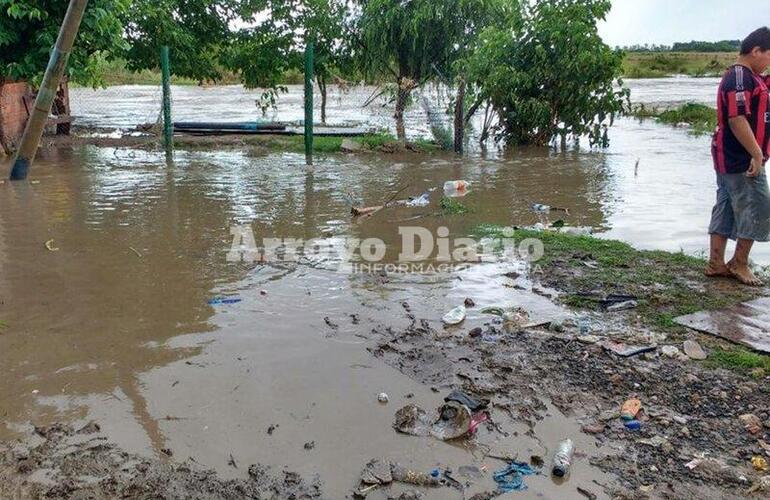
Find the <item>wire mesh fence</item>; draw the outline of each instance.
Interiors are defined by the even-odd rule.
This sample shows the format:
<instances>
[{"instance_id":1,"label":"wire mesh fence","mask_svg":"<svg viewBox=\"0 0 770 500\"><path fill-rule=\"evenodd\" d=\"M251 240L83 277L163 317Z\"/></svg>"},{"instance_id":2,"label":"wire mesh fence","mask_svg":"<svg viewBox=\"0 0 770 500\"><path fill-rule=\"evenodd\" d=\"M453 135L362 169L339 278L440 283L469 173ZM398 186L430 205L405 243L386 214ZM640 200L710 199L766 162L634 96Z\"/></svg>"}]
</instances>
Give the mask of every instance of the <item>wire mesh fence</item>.
<instances>
[{"instance_id":1,"label":"wire mesh fence","mask_svg":"<svg viewBox=\"0 0 770 500\"><path fill-rule=\"evenodd\" d=\"M277 121L301 126L304 116L304 91L302 85L289 85L279 94L274 107L268 108L264 114L259 104L263 89L247 89L240 85L203 86L171 84L172 118L174 122L234 122ZM79 87L70 88L70 104L74 133L128 133L136 132L160 134L162 115L162 87L159 80L157 85L122 85L96 89ZM385 87L365 85L328 84L326 106L326 125L330 127L360 127L375 131L395 132L393 94ZM446 112L450 102L450 95L446 88L435 87L416 90L405 116L406 127L410 136L427 137L451 133L451 118ZM315 123L320 126L322 96L316 86L314 98Z\"/></svg>"}]
</instances>

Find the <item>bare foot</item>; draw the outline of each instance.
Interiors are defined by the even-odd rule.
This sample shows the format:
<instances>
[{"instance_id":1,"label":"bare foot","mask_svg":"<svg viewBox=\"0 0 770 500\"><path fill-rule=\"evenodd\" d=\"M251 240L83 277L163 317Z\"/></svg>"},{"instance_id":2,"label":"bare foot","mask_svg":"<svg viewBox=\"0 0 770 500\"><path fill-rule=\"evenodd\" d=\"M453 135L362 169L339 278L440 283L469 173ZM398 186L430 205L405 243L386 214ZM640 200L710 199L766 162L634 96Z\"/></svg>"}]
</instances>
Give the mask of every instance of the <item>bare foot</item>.
<instances>
[{"instance_id":1,"label":"bare foot","mask_svg":"<svg viewBox=\"0 0 770 500\"><path fill-rule=\"evenodd\" d=\"M722 263L709 262L703 273L708 277L734 277L734 276L730 269L726 264Z\"/></svg>"},{"instance_id":2,"label":"bare foot","mask_svg":"<svg viewBox=\"0 0 770 500\"><path fill-rule=\"evenodd\" d=\"M764 285L762 281L754 275L747 265L743 264L739 264L731 260L727 265L727 267L734 277L744 284L750 286L760 287Z\"/></svg>"}]
</instances>

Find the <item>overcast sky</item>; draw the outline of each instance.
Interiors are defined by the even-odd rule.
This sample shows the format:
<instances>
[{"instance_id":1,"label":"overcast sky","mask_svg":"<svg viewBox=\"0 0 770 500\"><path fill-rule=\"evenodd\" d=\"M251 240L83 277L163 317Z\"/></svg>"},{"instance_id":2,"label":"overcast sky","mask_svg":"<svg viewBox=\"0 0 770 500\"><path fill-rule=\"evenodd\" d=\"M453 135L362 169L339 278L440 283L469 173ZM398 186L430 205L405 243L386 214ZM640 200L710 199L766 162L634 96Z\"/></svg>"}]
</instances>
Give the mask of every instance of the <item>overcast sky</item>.
<instances>
[{"instance_id":1,"label":"overcast sky","mask_svg":"<svg viewBox=\"0 0 770 500\"><path fill-rule=\"evenodd\" d=\"M729 39L742 39L749 33L762 25L770 25L770 3L765 0L743 3L732 0L612 0L613 7L606 22L600 25L600 32L606 43L613 47L637 44L671 44L677 41L701 40L710 41Z\"/></svg>"}]
</instances>

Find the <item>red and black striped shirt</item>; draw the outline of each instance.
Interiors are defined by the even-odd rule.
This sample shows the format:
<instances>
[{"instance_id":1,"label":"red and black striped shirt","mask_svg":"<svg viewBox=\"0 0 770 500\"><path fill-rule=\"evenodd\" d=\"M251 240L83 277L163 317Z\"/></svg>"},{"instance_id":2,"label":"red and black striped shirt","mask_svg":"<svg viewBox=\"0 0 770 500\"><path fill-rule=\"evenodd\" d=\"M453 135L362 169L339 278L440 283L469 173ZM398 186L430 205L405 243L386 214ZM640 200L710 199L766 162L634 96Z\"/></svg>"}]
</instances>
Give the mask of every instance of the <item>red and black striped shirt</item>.
<instances>
[{"instance_id":1,"label":"red and black striped shirt","mask_svg":"<svg viewBox=\"0 0 770 500\"><path fill-rule=\"evenodd\" d=\"M729 119L744 115L748 120L767 161L770 156L770 98L768 94L768 84L770 84L770 77L755 74L749 67L738 64L727 69L720 85L717 99L718 125L712 144L712 153L716 170L720 173L741 173L748 170L751 160L751 156L734 135L729 125Z\"/></svg>"}]
</instances>

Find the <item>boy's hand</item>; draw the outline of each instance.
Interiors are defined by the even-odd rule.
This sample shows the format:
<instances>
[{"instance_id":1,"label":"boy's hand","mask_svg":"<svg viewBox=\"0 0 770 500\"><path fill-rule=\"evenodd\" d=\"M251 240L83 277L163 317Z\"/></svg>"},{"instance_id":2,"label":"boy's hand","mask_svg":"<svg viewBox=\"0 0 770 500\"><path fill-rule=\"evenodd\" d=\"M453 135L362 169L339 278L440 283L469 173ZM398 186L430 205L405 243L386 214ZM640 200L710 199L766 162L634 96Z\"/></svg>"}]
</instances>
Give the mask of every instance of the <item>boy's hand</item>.
<instances>
[{"instance_id":1,"label":"boy's hand","mask_svg":"<svg viewBox=\"0 0 770 500\"><path fill-rule=\"evenodd\" d=\"M761 173L763 166L764 159L761 157L753 157L748 171L746 173L746 177L757 177Z\"/></svg>"}]
</instances>

